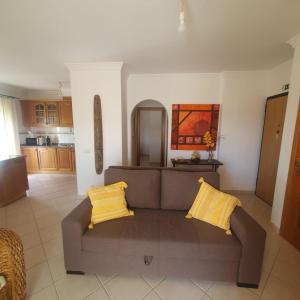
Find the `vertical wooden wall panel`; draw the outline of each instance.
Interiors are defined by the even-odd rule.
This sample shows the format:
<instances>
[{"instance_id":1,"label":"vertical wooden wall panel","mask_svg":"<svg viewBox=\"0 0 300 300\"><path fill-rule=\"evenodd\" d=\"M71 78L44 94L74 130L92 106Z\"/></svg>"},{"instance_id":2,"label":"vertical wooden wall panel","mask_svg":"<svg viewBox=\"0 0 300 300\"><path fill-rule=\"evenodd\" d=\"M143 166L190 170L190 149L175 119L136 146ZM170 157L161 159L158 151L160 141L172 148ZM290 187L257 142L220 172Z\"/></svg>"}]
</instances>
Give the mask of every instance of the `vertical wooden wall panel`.
<instances>
[{"instance_id":1,"label":"vertical wooden wall panel","mask_svg":"<svg viewBox=\"0 0 300 300\"><path fill-rule=\"evenodd\" d=\"M94 98L94 141L95 161L95 165L96 173L98 174L102 174L103 170L103 138L102 117L101 100L99 95L95 95Z\"/></svg>"}]
</instances>

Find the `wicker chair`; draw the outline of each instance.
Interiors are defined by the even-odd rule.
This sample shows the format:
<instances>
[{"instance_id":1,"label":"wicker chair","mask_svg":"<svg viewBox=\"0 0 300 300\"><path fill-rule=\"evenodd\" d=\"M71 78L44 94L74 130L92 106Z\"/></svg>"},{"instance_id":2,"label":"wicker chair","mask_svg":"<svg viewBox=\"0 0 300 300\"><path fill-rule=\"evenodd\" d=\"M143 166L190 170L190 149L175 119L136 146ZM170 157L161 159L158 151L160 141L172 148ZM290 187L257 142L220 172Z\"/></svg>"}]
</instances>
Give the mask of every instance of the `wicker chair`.
<instances>
[{"instance_id":1,"label":"wicker chair","mask_svg":"<svg viewBox=\"0 0 300 300\"><path fill-rule=\"evenodd\" d=\"M23 247L21 240L16 233L8 229L0 228L0 274L5 276L7 282L5 287L0 291L0 298L12 300L26 300L26 280Z\"/></svg>"}]
</instances>

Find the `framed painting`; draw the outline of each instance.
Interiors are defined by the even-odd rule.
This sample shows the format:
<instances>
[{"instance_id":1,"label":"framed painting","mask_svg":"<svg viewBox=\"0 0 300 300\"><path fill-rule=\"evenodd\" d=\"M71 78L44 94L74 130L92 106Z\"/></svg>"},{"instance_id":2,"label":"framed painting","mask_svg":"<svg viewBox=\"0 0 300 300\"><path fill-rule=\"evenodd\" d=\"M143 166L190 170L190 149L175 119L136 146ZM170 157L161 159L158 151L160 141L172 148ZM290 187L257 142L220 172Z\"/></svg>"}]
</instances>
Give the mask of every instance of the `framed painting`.
<instances>
[{"instance_id":1,"label":"framed painting","mask_svg":"<svg viewBox=\"0 0 300 300\"><path fill-rule=\"evenodd\" d=\"M220 104L172 104L172 124L171 147L172 150L207 150L206 146L203 139L204 134L208 131L217 136L219 117ZM215 146L213 150L217 147Z\"/></svg>"}]
</instances>

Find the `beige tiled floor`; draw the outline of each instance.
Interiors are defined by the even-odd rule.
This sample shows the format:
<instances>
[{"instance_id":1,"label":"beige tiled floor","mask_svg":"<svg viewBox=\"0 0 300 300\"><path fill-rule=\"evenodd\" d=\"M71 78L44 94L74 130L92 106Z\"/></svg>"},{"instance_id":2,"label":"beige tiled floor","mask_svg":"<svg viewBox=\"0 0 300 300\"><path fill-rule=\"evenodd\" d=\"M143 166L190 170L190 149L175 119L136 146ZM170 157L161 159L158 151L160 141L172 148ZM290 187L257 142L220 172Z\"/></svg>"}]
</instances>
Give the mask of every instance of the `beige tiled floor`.
<instances>
[{"instance_id":1,"label":"beige tiled floor","mask_svg":"<svg viewBox=\"0 0 300 300\"><path fill-rule=\"evenodd\" d=\"M75 177L71 175L29 175L30 187L30 195L4 208L0 208L0 226L13 229L21 236L24 243L27 274L27 287L29 299L40 300L64 299L77 300L85 299L92 300L100 299L107 300L142 300L190 300L194 299L211 300L235 300L239 299L248 300L262 299L267 300L300 300L300 253L277 234L276 230L269 221L271 212L270 207L253 195L239 195L244 207L267 231L267 241L260 289L250 289L238 288L232 283L211 282L199 280L195 278L191 279L148 277L132 274L127 276L96 274L82 276L65 274L60 223L63 217L82 200L76 193L76 186Z\"/></svg>"}]
</instances>

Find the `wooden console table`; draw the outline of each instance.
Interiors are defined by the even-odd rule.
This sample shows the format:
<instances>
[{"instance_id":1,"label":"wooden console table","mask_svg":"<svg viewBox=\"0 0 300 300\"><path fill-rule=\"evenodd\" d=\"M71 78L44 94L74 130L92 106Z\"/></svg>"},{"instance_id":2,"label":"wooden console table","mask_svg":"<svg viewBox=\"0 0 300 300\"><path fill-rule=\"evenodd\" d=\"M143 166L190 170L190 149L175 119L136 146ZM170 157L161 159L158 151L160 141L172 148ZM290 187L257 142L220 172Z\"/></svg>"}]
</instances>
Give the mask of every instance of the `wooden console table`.
<instances>
[{"instance_id":1,"label":"wooden console table","mask_svg":"<svg viewBox=\"0 0 300 300\"><path fill-rule=\"evenodd\" d=\"M171 159L171 161L174 168L177 165L192 166L208 166L211 171L216 172L219 166L223 165L224 164L219 161L214 159L212 160L208 160L202 159L198 160L184 159L179 160L173 159Z\"/></svg>"}]
</instances>

